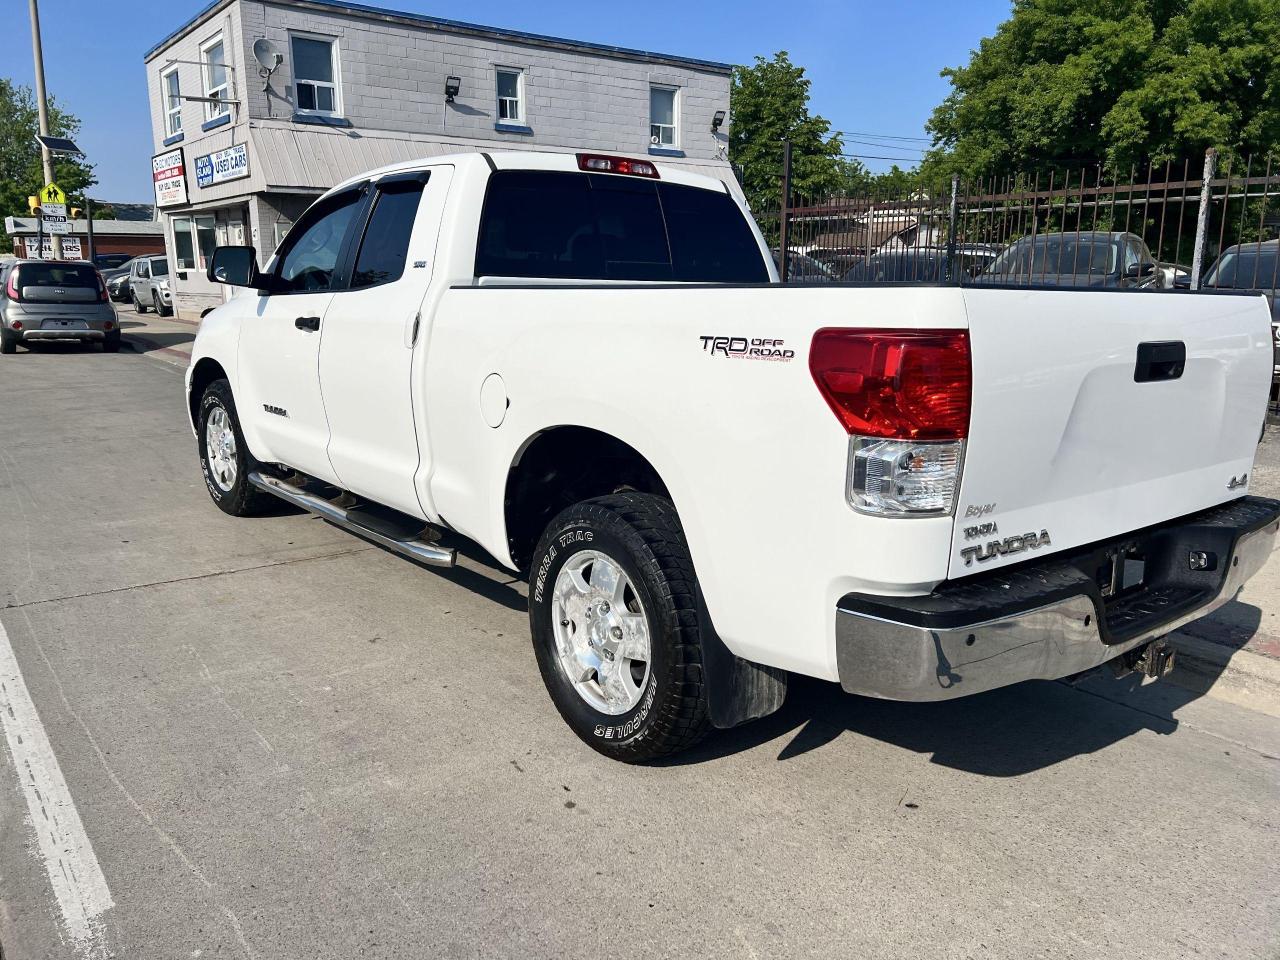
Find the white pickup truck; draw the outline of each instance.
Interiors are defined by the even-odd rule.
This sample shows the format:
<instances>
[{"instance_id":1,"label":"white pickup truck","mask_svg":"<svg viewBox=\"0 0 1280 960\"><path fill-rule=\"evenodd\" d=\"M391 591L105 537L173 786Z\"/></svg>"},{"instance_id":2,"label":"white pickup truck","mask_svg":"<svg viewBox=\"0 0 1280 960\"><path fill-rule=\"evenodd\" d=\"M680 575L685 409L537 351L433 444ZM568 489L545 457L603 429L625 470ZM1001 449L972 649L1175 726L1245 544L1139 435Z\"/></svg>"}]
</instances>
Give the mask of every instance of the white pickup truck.
<instances>
[{"instance_id":1,"label":"white pickup truck","mask_svg":"<svg viewBox=\"0 0 1280 960\"><path fill-rule=\"evenodd\" d=\"M424 564L453 565L458 536L475 541L504 566L528 575L531 634L546 687L565 721L586 742L610 757L639 762L690 746L710 728L732 726L780 707L790 671L838 682L856 695L938 701L1030 679L1072 676L1108 662L1158 675L1169 664L1163 634L1231 599L1274 548L1280 503L1246 495L1273 367L1268 309L1262 297L1092 290L778 285L768 248L742 202L720 182L650 162L604 155L490 154L447 156L384 168L335 187L298 221L264 271L251 247L219 247L208 268L211 280L247 287L203 320L186 380L189 411L209 492L221 510L242 517L274 495Z\"/></svg>"}]
</instances>

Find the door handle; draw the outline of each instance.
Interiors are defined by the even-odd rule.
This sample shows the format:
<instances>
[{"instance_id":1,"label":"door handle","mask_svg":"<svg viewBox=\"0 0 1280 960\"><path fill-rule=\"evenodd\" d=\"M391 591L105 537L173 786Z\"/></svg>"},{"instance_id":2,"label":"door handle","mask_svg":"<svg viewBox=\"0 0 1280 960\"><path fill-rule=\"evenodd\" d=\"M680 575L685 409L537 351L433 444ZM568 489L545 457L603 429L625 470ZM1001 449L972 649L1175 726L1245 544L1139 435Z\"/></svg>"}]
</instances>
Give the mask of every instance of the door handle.
<instances>
[{"instance_id":1,"label":"door handle","mask_svg":"<svg viewBox=\"0 0 1280 960\"><path fill-rule=\"evenodd\" d=\"M317 316L312 316L308 317L299 317L295 319L294 324L297 329L301 330L318 331L320 327L321 318Z\"/></svg>"}]
</instances>

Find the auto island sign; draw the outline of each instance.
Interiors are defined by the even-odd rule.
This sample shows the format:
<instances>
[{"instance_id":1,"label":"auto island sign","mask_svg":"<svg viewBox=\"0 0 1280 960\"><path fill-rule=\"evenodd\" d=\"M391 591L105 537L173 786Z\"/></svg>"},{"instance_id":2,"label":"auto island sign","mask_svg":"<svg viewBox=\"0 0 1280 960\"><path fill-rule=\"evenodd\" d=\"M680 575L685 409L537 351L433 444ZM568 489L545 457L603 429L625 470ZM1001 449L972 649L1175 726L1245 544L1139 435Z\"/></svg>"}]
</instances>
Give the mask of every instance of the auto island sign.
<instances>
[{"instance_id":1,"label":"auto island sign","mask_svg":"<svg viewBox=\"0 0 1280 960\"><path fill-rule=\"evenodd\" d=\"M188 201L183 152L181 147L153 156L153 177L156 203L157 207L163 207L184 204Z\"/></svg>"},{"instance_id":2,"label":"auto island sign","mask_svg":"<svg viewBox=\"0 0 1280 960\"><path fill-rule=\"evenodd\" d=\"M195 157L195 173L198 186L203 189L216 184L249 176L249 160L246 144L241 144L203 156Z\"/></svg>"}]
</instances>

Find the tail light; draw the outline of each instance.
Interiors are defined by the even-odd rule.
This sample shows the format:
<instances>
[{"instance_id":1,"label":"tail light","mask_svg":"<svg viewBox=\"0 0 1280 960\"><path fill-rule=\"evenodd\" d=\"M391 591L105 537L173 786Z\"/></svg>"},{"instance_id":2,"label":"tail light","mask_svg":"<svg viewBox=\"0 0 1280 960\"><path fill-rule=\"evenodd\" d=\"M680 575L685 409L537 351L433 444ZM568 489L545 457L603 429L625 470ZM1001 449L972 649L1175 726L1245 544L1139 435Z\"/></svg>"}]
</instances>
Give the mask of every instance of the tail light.
<instances>
[{"instance_id":1,"label":"tail light","mask_svg":"<svg viewBox=\"0 0 1280 960\"><path fill-rule=\"evenodd\" d=\"M961 330L861 329L823 329L815 333L810 351L810 369L818 389L850 437L847 495L853 508L879 515L950 515L954 510L970 416L972 379L968 334Z\"/></svg>"},{"instance_id":2,"label":"tail light","mask_svg":"<svg viewBox=\"0 0 1280 960\"><path fill-rule=\"evenodd\" d=\"M6 296L10 299L16 301L21 301L20 289L18 286L18 276L20 268L15 267L10 273L6 286Z\"/></svg>"},{"instance_id":3,"label":"tail light","mask_svg":"<svg viewBox=\"0 0 1280 960\"><path fill-rule=\"evenodd\" d=\"M100 272L95 269L95 275L97 280L99 291L98 301L104 303L110 302L106 284Z\"/></svg>"},{"instance_id":4,"label":"tail light","mask_svg":"<svg viewBox=\"0 0 1280 960\"><path fill-rule=\"evenodd\" d=\"M613 173L655 179L661 178L655 165L647 161L612 156L588 154L577 154L579 169L583 171Z\"/></svg>"}]
</instances>

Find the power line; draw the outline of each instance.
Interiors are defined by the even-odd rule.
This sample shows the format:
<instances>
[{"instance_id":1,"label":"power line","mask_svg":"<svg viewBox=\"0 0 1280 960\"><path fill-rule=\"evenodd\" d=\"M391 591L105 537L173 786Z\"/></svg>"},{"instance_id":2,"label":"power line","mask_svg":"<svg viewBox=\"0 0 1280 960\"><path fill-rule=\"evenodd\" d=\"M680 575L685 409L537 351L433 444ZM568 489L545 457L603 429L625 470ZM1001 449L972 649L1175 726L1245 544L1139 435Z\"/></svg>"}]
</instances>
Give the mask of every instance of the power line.
<instances>
[{"instance_id":1,"label":"power line","mask_svg":"<svg viewBox=\"0 0 1280 960\"><path fill-rule=\"evenodd\" d=\"M887 156L863 154L841 153L839 156L850 159L872 159L897 161L909 163L917 163L922 159L918 157Z\"/></svg>"},{"instance_id":2,"label":"power line","mask_svg":"<svg viewBox=\"0 0 1280 960\"><path fill-rule=\"evenodd\" d=\"M843 135L853 137L869 137L878 139L889 140L918 141L932 144L933 139L929 137L918 137L895 135L885 135L873 133L850 131L841 131L837 130L832 132Z\"/></svg>"},{"instance_id":3,"label":"power line","mask_svg":"<svg viewBox=\"0 0 1280 960\"><path fill-rule=\"evenodd\" d=\"M924 154L924 153L929 152L922 148L916 148L901 144L896 144L843 137L842 143L853 143L880 148L897 149Z\"/></svg>"}]
</instances>

